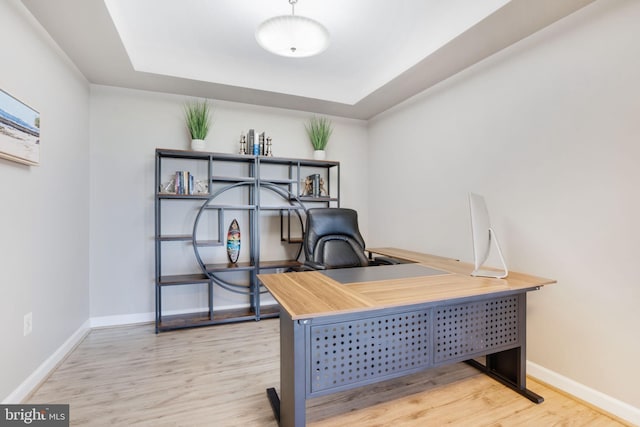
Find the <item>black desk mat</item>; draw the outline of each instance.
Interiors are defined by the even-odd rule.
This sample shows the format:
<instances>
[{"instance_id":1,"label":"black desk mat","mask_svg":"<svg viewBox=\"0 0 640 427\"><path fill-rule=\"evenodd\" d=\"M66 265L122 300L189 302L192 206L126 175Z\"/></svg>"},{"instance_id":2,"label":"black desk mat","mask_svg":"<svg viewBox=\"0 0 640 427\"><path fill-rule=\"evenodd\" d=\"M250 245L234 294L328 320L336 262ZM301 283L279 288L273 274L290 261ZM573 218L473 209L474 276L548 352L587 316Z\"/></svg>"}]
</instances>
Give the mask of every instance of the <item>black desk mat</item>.
<instances>
[{"instance_id":1,"label":"black desk mat","mask_svg":"<svg viewBox=\"0 0 640 427\"><path fill-rule=\"evenodd\" d=\"M408 278L437 275L448 274L447 272L431 268L416 264L398 264L394 265L382 265L378 266L334 269L320 271L321 273L342 284L368 282Z\"/></svg>"}]
</instances>

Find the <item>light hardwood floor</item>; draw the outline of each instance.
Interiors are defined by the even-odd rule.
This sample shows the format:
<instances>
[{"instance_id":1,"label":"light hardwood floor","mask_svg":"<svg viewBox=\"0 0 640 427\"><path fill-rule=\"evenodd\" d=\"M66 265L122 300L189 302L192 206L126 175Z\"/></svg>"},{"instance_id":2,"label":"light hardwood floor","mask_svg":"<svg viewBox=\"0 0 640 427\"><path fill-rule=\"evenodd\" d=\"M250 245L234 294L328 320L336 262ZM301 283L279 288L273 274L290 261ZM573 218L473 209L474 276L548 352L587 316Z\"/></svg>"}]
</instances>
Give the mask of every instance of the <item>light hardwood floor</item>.
<instances>
[{"instance_id":1,"label":"light hardwood floor","mask_svg":"<svg viewBox=\"0 0 640 427\"><path fill-rule=\"evenodd\" d=\"M93 330L28 400L29 403L70 403L71 425L164 426L184 425L225 427L276 426L265 392L265 388L279 385L279 320L273 319L260 321L154 334L152 324ZM529 388L545 397L544 404L536 405L465 364L450 366L358 389L314 399L307 405L308 426L395 426L440 426L444 424L466 426L623 426L619 422L530 379Z\"/></svg>"}]
</instances>

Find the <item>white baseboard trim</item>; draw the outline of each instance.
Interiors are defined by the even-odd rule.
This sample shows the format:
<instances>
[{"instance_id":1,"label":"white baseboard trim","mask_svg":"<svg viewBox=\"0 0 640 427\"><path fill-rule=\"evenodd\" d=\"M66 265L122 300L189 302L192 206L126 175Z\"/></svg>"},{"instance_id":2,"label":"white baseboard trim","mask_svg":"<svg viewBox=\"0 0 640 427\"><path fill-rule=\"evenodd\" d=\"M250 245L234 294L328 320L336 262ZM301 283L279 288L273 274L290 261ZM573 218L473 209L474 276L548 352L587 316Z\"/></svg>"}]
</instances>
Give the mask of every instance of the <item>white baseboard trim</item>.
<instances>
[{"instance_id":1,"label":"white baseboard trim","mask_svg":"<svg viewBox=\"0 0 640 427\"><path fill-rule=\"evenodd\" d=\"M635 425L640 425L640 409L575 381L527 360L527 374L556 388L588 403Z\"/></svg>"},{"instance_id":2,"label":"white baseboard trim","mask_svg":"<svg viewBox=\"0 0 640 427\"><path fill-rule=\"evenodd\" d=\"M141 313L124 315L120 315L93 317L90 320L90 324L91 328L118 326L133 324L155 322L155 312L149 312L147 313ZM209 309L206 307L181 310L177 310L163 311L163 315L169 315L184 314L201 312L205 312ZM220 307L215 307L216 310L225 310L246 308L247 304L239 304ZM278 304L274 302L273 304L264 304L262 307Z\"/></svg>"},{"instance_id":3,"label":"white baseboard trim","mask_svg":"<svg viewBox=\"0 0 640 427\"><path fill-rule=\"evenodd\" d=\"M155 321L155 313L150 312L148 313L141 313L122 315L103 316L90 318L90 322L91 328L96 328L127 325L130 324L147 323Z\"/></svg>"},{"instance_id":4,"label":"white baseboard trim","mask_svg":"<svg viewBox=\"0 0 640 427\"><path fill-rule=\"evenodd\" d=\"M19 404L33 392L47 377L66 356L74 349L77 344L81 342L90 331L90 322L87 320L49 357L26 379L10 394L3 400L2 404Z\"/></svg>"}]
</instances>

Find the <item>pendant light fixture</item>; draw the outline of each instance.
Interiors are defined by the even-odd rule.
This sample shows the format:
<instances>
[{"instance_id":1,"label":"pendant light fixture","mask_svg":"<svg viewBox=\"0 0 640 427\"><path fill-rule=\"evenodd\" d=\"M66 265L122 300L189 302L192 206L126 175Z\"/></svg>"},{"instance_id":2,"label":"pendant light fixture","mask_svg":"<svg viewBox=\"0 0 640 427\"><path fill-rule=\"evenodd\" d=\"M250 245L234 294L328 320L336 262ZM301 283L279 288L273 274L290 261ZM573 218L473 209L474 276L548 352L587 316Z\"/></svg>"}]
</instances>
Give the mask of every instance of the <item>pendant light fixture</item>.
<instances>
[{"instance_id":1,"label":"pendant light fixture","mask_svg":"<svg viewBox=\"0 0 640 427\"><path fill-rule=\"evenodd\" d=\"M326 50L329 44L329 34L326 28L321 24L314 20L303 16L295 15L295 5L298 0L288 0L292 8L291 15L276 16L265 21L257 28L255 35L257 41L261 47L270 52L282 56L300 58L316 55Z\"/></svg>"}]
</instances>

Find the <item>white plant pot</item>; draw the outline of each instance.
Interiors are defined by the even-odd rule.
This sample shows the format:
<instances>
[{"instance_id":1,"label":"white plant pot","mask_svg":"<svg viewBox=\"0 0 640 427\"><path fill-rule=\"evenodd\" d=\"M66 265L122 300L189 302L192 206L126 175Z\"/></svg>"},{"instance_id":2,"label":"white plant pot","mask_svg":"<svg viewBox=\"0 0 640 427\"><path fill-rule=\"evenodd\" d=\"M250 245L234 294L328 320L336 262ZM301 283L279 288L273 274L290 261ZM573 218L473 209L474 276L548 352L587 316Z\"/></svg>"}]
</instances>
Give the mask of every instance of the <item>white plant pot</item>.
<instances>
[{"instance_id":1,"label":"white plant pot","mask_svg":"<svg viewBox=\"0 0 640 427\"><path fill-rule=\"evenodd\" d=\"M191 144L191 149L195 151L204 151L205 147L205 140L201 139L192 139Z\"/></svg>"},{"instance_id":2,"label":"white plant pot","mask_svg":"<svg viewBox=\"0 0 640 427\"><path fill-rule=\"evenodd\" d=\"M326 151L324 150L314 150L314 159L317 160L325 160L326 156Z\"/></svg>"}]
</instances>

